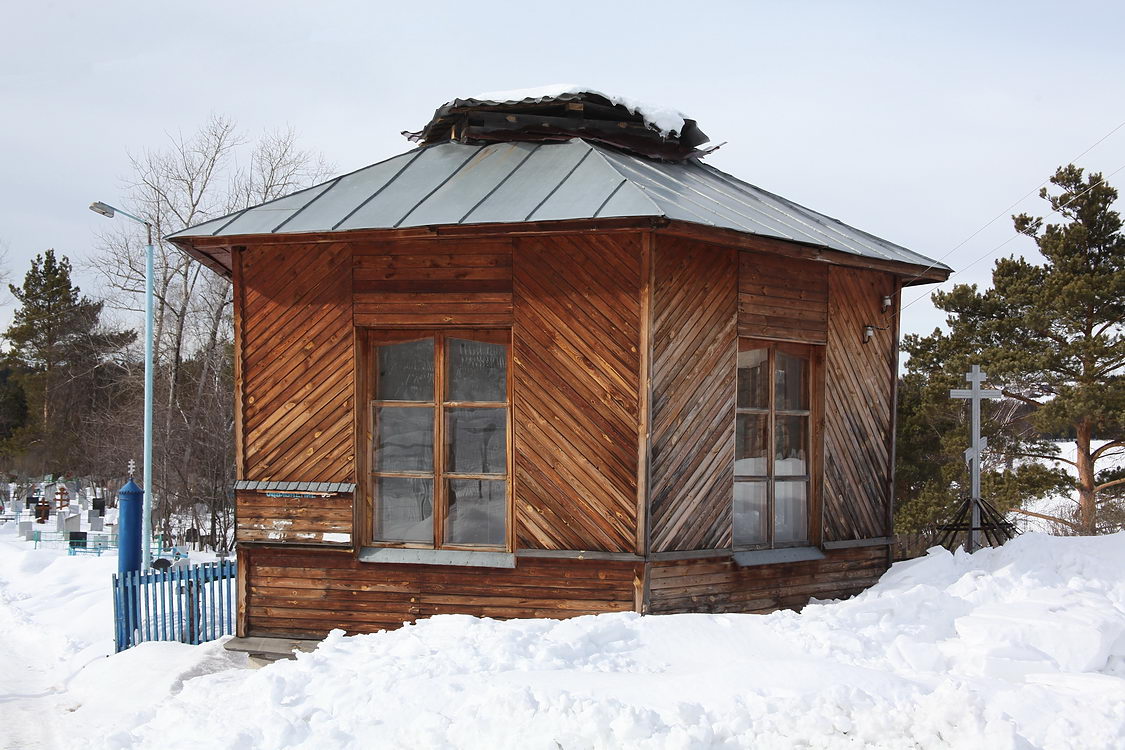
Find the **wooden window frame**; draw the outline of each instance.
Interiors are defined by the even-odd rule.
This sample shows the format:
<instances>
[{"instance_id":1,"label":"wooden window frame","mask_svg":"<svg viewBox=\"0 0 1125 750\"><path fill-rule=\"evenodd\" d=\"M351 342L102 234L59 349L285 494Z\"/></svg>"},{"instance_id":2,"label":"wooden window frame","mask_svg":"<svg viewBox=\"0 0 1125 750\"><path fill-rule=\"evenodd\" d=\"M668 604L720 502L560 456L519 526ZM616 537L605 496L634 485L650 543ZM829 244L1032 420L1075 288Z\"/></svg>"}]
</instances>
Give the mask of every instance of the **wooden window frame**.
<instances>
[{"instance_id":1,"label":"wooden window frame","mask_svg":"<svg viewBox=\"0 0 1125 750\"><path fill-rule=\"evenodd\" d=\"M513 475L512 332L510 328L462 328L403 329L357 328L356 338L361 350L357 359L357 404L362 405L356 409L357 463L357 504L356 523L359 529L357 551L362 547L397 548L404 549L512 552L515 539ZM382 476L422 477L424 472L376 472L371 465L375 409L381 405L410 408L431 408L434 415L433 471L425 476L432 478L434 487L433 508L434 532L433 544L378 540L374 539L375 499L373 489L375 478ZM465 408L505 408L506 416L505 473L488 475L446 471L445 430L446 409ZM448 502L446 484L447 479L503 480L505 484L505 530L503 543L498 545L445 544L444 539ZM506 352L505 402L449 401L444 399L446 379L446 340L453 338L502 344ZM374 379L376 375L375 351L378 345L410 342L428 338L434 338L434 398L428 402L381 401L374 398Z\"/></svg>"},{"instance_id":2,"label":"wooden window frame","mask_svg":"<svg viewBox=\"0 0 1125 750\"><path fill-rule=\"evenodd\" d=\"M763 543L751 544L736 544L732 515L732 549L740 551L811 547L820 547L822 540L822 506L824 423L824 345L767 339L750 336L738 336L737 353L755 349L767 349L767 409L740 407L737 402L737 356L736 360L735 435L736 441L734 483L762 483L766 485L767 540ZM775 485L777 481L805 481L806 485L807 540L778 543L774 541L775 507ZM775 470L776 434L776 418L780 416L808 416L808 473L804 475L776 475ZM765 475L739 475L737 469L737 417L743 414L767 414L767 466ZM808 359L809 364L808 385L809 410L780 410L776 408L776 359L778 351Z\"/></svg>"}]
</instances>

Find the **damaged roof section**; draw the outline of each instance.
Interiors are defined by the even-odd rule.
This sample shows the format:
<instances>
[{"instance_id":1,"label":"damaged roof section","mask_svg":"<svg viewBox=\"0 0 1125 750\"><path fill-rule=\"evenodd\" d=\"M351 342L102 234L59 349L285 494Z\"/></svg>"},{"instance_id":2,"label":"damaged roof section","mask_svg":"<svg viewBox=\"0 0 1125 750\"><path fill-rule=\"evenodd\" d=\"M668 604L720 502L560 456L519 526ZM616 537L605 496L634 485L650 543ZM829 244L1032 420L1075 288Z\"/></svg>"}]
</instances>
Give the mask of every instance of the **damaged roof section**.
<instances>
[{"instance_id":1,"label":"damaged roof section","mask_svg":"<svg viewBox=\"0 0 1125 750\"><path fill-rule=\"evenodd\" d=\"M565 142L576 137L654 159L677 161L704 155L713 149L707 148L708 138L693 120L673 110L577 86L564 84L533 89L490 93L448 102L438 109L429 123L419 131L402 133L423 146L451 142L480 145L498 142L527 142L540 143Z\"/></svg>"}]
</instances>

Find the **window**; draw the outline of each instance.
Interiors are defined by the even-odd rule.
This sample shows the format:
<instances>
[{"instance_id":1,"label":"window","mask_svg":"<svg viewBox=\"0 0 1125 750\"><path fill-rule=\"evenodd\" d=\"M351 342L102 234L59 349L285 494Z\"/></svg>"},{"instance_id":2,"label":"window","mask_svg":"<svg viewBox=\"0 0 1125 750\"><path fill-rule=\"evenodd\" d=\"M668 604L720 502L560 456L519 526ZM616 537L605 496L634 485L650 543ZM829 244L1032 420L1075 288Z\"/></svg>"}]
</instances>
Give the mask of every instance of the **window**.
<instances>
[{"instance_id":1,"label":"window","mask_svg":"<svg viewBox=\"0 0 1125 750\"><path fill-rule=\"evenodd\" d=\"M812 346L740 339L737 365L736 438L733 538L735 547L777 547L809 544L810 511L816 486L813 478L817 473L815 462L815 383L819 350Z\"/></svg>"},{"instance_id":2,"label":"window","mask_svg":"<svg viewBox=\"0 0 1125 750\"><path fill-rule=\"evenodd\" d=\"M371 541L378 545L452 549L501 548L508 547L509 487L509 331L475 331L431 332L369 332L368 362L370 404L368 461Z\"/></svg>"}]
</instances>

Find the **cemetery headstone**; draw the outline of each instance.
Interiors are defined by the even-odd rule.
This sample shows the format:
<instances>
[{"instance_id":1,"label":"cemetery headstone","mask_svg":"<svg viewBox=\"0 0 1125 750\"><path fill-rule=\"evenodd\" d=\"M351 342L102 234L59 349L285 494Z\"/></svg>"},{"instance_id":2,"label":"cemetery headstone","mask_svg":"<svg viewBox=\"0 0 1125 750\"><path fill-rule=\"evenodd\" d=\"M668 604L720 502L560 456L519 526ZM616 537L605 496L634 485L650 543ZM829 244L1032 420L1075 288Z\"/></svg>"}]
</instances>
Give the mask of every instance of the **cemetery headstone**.
<instances>
[{"instance_id":1,"label":"cemetery headstone","mask_svg":"<svg viewBox=\"0 0 1125 750\"><path fill-rule=\"evenodd\" d=\"M18 525L18 535L26 540L31 538L33 534L33 521L20 521Z\"/></svg>"},{"instance_id":2,"label":"cemetery headstone","mask_svg":"<svg viewBox=\"0 0 1125 750\"><path fill-rule=\"evenodd\" d=\"M87 548L87 532L79 531L70 531L68 535L68 543L71 548Z\"/></svg>"},{"instance_id":3,"label":"cemetery headstone","mask_svg":"<svg viewBox=\"0 0 1125 750\"><path fill-rule=\"evenodd\" d=\"M100 515L104 516L106 508L106 501L104 497L95 497L92 501L92 508L97 511Z\"/></svg>"},{"instance_id":4,"label":"cemetery headstone","mask_svg":"<svg viewBox=\"0 0 1125 750\"><path fill-rule=\"evenodd\" d=\"M93 515L89 522L89 531L102 531L104 527L103 524L103 517L99 515Z\"/></svg>"},{"instance_id":5,"label":"cemetery headstone","mask_svg":"<svg viewBox=\"0 0 1125 750\"><path fill-rule=\"evenodd\" d=\"M63 516L63 527L60 531L73 532L78 532L80 529L80 517L76 514L74 515L69 515Z\"/></svg>"}]
</instances>

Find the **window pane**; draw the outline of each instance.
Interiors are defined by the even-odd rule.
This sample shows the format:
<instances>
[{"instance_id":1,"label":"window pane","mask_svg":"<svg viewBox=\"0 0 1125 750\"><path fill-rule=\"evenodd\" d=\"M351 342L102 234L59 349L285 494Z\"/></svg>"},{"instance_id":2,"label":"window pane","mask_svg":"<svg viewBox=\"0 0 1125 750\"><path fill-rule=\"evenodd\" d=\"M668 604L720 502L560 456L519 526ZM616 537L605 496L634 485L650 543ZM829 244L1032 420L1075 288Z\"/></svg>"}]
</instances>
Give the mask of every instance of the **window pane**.
<instances>
[{"instance_id":1,"label":"window pane","mask_svg":"<svg viewBox=\"0 0 1125 750\"><path fill-rule=\"evenodd\" d=\"M468 401L507 402L506 391L507 347L500 344L450 338L447 342L447 375L448 383L445 401Z\"/></svg>"},{"instance_id":2,"label":"window pane","mask_svg":"<svg viewBox=\"0 0 1125 750\"><path fill-rule=\"evenodd\" d=\"M452 408L446 410L446 431L445 435L448 464L445 468L446 472L476 474L506 474L506 408Z\"/></svg>"},{"instance_id":3,"label":"window pane","mask_svg":"<svg viewBox=\"0 0 1125 750\"><path fill-rule=\"evenodd\" d=\"M375 422L373 430L373 470L396 472L433 472L433 408L391 407L375 407Z\"/></svg>"},{"instance_id":4,"label":"window pane","mask_svg":"<svg viewBox=\"0 0 1125 750\"><path fill-rule=\"evenodd\" d=\"M766 482L736 482L734 493L733 520L733 538L735 546L762 544L767 541L767 509Z\"/></svg>"},{"instance_id":5,"label":"window pane","mask_svg":"<svg viewBox=\"0 0 1125 750\"><path fill-rule=\"evenodd\" d=\"M775 483L774 526L774 541L778 543L807 541L807 486L805 482L779 481Z\"/></svg>"},{"instance_id":6,"label":"window pane","mask_svg":"<svg viewBox=\"0 0 1125 750\"><path fill-rule=\"evenodd\" d=\"M808 441L808 417L800 416L777 416L775 422L776 435L775 450L775 474L779 476L792 475L804 476L808 473L807 445Z\"/></svg>"},{"instance_id":7,"label":"window pane","mask_svg":"<svg viewBox=\"0 0 1125 750\"><path fill-rule=\"evenodd\" d=\"M768 408L768 349L753 349L748 351L742 351L738 352L737 393L737 407L742 408Z\"/></svg>"},{"instance_id":8,"label":"window pane","mask_svg":"<svg viewBox=\"0 0 1125 750\"><path fill-rule=\"evenodd\" d=\"M374 477L375 519L374 538L379 541L412 542L433 544L433 480L425 478Z\"/></svg>"},{"instance_id":9,"label":"window pane","mask_svg":"<svg viewBox=\"0 0 1125 750\"><path fill-rule=\"evenodd\" d=\"M776 408L780 410L808 410L808 360L779 350L776 356Z\"/></svg>"},{"instance_id":10,"label":"window pane","mask_svg":"<svg viewBox=\"0 0 1125 750\"><path fill-rule=\"evenodd\" d=\"M502 480L452 479L447 481L448 504L449 508L445 523L445 542L451 544L484 545L502 546L505 542L506 522L506 482Z\"/></svg>"},{"instance_id":11,"label":"window pane","mask_svg":"<svg viewBox=\"0 0 1125 750\"><path fill-rule=\"evenodd\" d=\"M765 476L767 472L768 428L768 419L766 414L738 414L736 421L736 456L735 475Z\"/></svg>"},{"instance_id":12,"label":"window pane","mask_svg":"<svg viewBox=\"0 0 1125 750\"><path fill-rule=\"evenodd\" d=\"M392 400L432 402L434 398L434 342L432 338L418 341L381 345L377 347L377 363L376 400Z\"/></svg>"}]
</instances>

